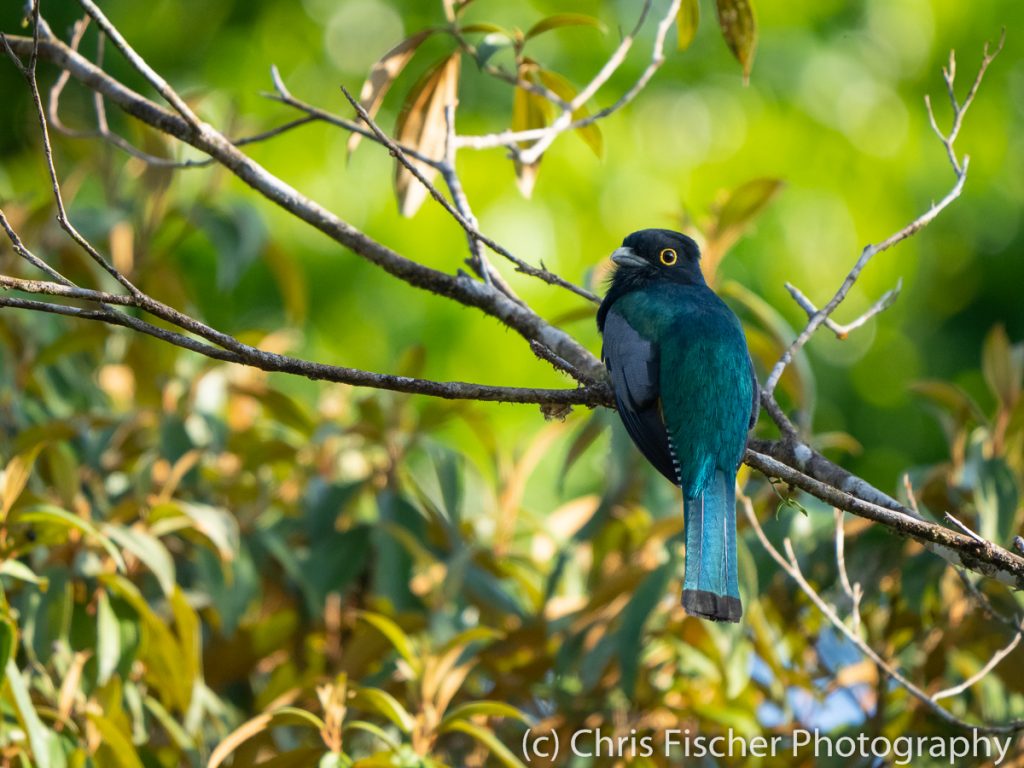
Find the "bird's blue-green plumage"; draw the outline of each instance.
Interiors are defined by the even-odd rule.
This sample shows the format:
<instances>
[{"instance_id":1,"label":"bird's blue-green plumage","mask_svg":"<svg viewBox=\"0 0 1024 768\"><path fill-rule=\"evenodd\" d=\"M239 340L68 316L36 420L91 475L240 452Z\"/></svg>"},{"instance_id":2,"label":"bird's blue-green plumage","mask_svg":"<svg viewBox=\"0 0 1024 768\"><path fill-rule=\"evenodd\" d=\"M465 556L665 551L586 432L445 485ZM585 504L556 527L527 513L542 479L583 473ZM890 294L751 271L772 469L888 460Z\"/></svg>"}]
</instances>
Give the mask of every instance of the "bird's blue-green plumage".
<instances>
[{"instance_id":1,"label":"bird's blue-green plumage","mask_svg":"<svg viewBox=\"0 0 1024 768\"><path fill-rule=\"evenodd\" d=\"M737 621L741 614L737 577L734 480L745 449L748 431L757 416L757 386L741 325L735 315L707 286L700 271L698 246L684 235L666 230L644 230L629 236L612 257L618 265L597 320L603 335L603 357L612 378L618 409L626 429L643 454L660 472L682 488L684 499L686 553L683 604L691 613L711 619Z\"/></svg>"}]
</instances>

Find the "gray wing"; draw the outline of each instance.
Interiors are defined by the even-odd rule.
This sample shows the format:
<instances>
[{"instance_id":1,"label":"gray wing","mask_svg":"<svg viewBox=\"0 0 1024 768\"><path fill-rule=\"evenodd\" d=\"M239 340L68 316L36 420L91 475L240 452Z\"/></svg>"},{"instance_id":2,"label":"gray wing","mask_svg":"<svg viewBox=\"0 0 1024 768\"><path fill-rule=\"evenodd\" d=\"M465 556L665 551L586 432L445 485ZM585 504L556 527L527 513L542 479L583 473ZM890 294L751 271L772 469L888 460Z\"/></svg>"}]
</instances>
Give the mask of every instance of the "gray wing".
<instances>
[{"instance_id":1,"label":"gray wing","mask_svg":"<svg viewBox=\"0 0 1024 768\"><path fill-rule=\"evenodd\" d=\"M602 357L610 374L619 415L628 433L641 452L656 469L673 483L678 484L678 479L666 429L660 411L659 388L659 362L657 345L641 337L615 309L608 312L604 325Z\"/></svg>"},{"instance_id":2,"label":"gray wing","mask_svg":"<svg viewBox=\"0 0 1024 768\"><path fill-rule=\"evenodd\" d=\"M760 407L760 389L754 365L748 352L748 361L750 374L753 386L753 394L750 418L748 425L748 430L752 430L755 426L758 419Z\"/></svg>"}]
</instances>

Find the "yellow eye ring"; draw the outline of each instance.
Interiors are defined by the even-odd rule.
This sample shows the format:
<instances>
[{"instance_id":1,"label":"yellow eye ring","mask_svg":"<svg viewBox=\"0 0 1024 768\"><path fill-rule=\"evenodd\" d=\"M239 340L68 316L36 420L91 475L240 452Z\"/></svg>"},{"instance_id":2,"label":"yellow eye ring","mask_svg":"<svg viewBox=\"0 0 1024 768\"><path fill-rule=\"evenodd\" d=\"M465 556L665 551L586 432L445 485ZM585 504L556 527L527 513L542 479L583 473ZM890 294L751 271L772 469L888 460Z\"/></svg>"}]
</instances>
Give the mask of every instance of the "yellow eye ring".
<instances>
[{"instance_id":1,"label":"yellow eye ring","mask_svg":"<svg viewBox=\"0 0 1024 768\"><path fill-rule=\"evenodd\" d=\"M666 266L674 266L678 260L677 252L671 248L666 248L660 251L659 258L662 264Z\"/></svg>"}]
</instances>

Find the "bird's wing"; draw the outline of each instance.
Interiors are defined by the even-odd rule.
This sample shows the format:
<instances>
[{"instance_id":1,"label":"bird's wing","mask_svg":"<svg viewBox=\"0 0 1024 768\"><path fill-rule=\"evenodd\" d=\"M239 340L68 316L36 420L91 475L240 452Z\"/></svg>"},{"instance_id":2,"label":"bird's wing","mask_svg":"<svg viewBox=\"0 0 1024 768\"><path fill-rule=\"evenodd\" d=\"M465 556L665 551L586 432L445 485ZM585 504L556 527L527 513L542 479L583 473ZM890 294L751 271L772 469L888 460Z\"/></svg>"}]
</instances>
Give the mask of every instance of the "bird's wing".
<instances>
[{"instance_id":1,"label":"bird's wing","mask_svg":"<svg viewBox=\"0 0 1024 768\"><path fill-rule=\"evenodd\" d=\"M613 309L608 312L604 325L602 357L611 376L618 411L629 435L643 454L657 470L672 482L678 484L678 476L670 446L667 432L660 410L658 370L659 366L657 345L643 338L624 317Z\"/></svg>"},{"instance_id":2,"label":"bird's wing","mask_svg":"<svg viewBox=\"0 0 1024 768\"><path fill-rule=\"evenodd\" d=\"M753 394L750 418L748 424L748 430L752 430L755 426L758 419L760 407L760 388L752 359L748 352L748 362L753 388Z\"/></svg>"}]
</instances>

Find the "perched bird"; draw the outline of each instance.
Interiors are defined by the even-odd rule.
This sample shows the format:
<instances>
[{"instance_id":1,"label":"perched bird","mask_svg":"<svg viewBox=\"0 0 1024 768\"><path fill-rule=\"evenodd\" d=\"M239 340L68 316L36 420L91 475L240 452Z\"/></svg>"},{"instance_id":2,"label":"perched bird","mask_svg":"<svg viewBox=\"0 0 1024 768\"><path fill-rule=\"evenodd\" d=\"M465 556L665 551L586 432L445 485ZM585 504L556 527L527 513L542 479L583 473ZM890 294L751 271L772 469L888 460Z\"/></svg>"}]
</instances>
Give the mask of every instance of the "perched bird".
<instances>
[{"instance_id":1,"label":"perched bird","mask_svg":"<svg viewBox=\"0 0 1024 768\"><path fill-rule=\"evenodd\" d=\"M611 257L616 267L596 318L603 338L602 357L610 374L619 415L636 446L659 472L683 490L686 550L682 604L690 614L717 621L739 621L742 611L738 587L735 509L735 479L746 445L748 433L758 416L758 384L739 319L707 285L700 268L698 246L691 238L671 230L645 229L629 235Z\"/></svg>"}]
</instances>

